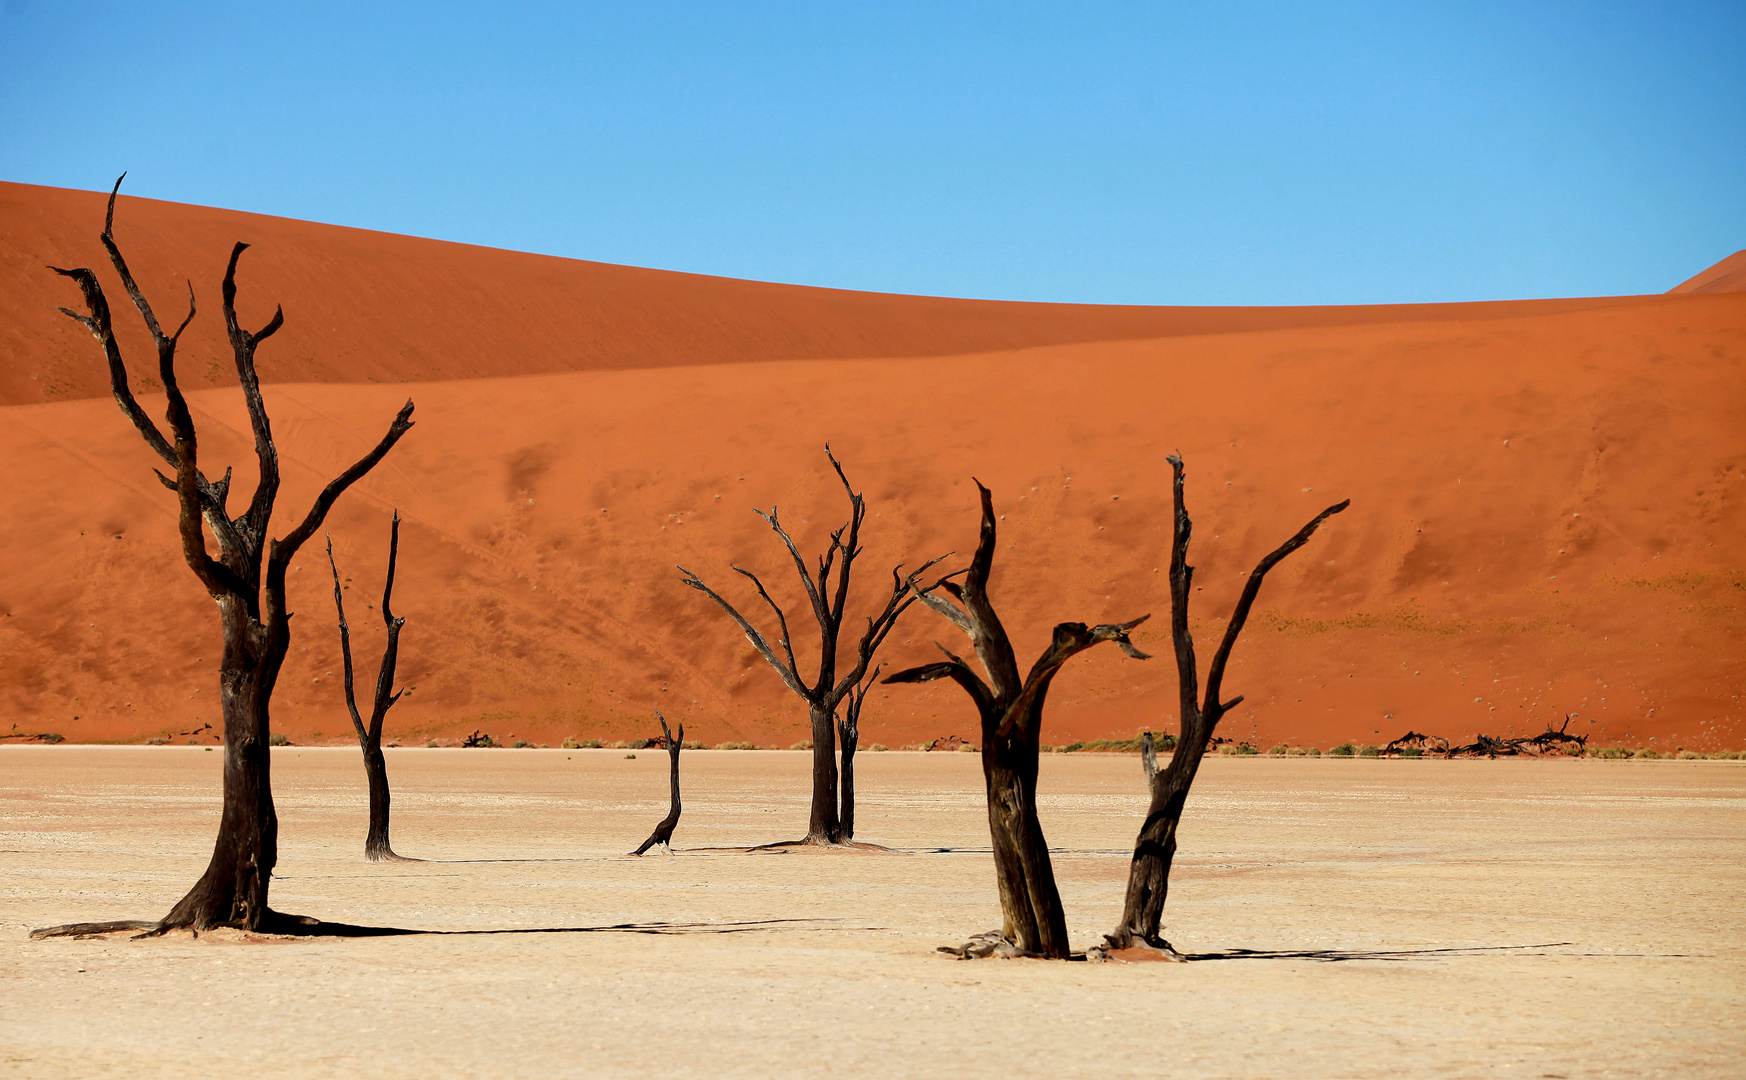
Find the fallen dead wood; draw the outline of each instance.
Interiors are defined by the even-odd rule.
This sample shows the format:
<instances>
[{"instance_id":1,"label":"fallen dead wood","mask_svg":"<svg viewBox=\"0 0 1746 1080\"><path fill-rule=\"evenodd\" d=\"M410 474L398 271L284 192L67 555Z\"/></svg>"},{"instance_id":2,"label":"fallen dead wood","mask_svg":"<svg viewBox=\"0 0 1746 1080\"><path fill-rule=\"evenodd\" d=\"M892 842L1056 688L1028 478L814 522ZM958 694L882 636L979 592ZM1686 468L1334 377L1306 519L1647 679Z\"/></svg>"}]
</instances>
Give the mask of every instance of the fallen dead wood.
<instances>
[{"instance_id":1,"label":"fallen dead wood","mask_svg":"<svg viewBox=\"0 0 1746 1080\"><path fill-rule=\"evenodd\" d=\"M1568 724L1575 714L1570 714L1556 730L1549 723L1546 730L1534 736L1503 738L1477 732L1472 743L1451 747L1446 739L1410 731L1383 748L1383 754L1398 756L1403 749L1417 749L1426 754L1439 754L1447 759L1462 758L1563 755L1580 756L1586 747L1587 736L1567 733Z\"/></svg>"},{"instance_id":2,"label":"fallen dead wood","mask_svg":"<svg viewBox=\"0 0 1746 1080\"><path fill-rule=\"evenodd\" d=\"M1448 741L1440 737L1408 731L1405 735L1392 741L1383 748L1384 756L1398 755L1401 750L1410 748L1432 753L1446 753L1450 747Z\"/></svg>"}]
</instances>

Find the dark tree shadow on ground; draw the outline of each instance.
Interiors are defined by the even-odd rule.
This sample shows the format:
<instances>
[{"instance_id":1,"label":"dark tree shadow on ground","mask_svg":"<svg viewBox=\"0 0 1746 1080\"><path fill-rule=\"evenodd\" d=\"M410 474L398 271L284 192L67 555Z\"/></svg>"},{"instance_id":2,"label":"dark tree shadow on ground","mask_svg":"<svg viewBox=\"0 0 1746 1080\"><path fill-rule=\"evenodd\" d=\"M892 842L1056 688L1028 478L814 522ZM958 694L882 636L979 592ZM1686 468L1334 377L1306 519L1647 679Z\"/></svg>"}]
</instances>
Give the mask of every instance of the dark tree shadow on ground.
<instances>
[{"instance_id":1,"label":"dark tree shadow on ground","mask_svg":"<svg viewBox=\"0 0 1746 1080\"><path fill-rule=\"evenodd\" d=\"M358 938L412 936L482 936L491 935L621 933L654 935L727 934L789 930L844 932L882 931L889 928L827 925L836 919L772 919L726 922L668 922L662 921L610 924L594 926L524 927L455 930L436 930L330 922L298 916L280 915L270 929L258 932L262 937L327 938ZM129 920L97 923L77 923L31 931L31 938L71 937L77 939L98 938L114 933L139 931L136 937L151 937L159 923Z\"/></svg>"},{"instance_id":2,"label":"dark tree shadow on ground","mask_svg":"<svg viewBox=\"0 0 1746 1080\"><path fill-rule=\"evenodd\" d=\"M1262 950L1234 949L1215 952L1185 954L1184 959L1191 962L1200 961L1259 959L1265 960L1302 959L1324 962L1341 962L1361 960L1402 961L1420 961L1462 956L1474 956L1510 953L1525 955L1540 955L1527 950L1556 948L1574 944L1569 941L1527 945L1456 947L1393 950L1373 949L1340 950L1332 949L1290 950Z\"/></svg>"}]
</instances>

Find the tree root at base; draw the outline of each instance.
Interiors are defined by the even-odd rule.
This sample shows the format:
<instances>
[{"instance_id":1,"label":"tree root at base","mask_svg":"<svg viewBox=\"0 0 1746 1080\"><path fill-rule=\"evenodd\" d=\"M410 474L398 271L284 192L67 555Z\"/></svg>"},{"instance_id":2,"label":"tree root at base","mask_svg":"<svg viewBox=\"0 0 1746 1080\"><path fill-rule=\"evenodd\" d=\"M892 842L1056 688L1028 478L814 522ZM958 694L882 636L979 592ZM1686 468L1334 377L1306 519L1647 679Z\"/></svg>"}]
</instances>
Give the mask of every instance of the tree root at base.
<instances>
[{"instance_id":1,"label":"tree root at base","mask_svg":"<svg viewBox=\"0 0 1746 1080\"><path fill-rule=\"evenodd\" d=\"M1165 941L1159 946L1136 940L1131 944L1121 948L1108 943L1087 949L1085 955L1087 961L1096 963L1109 962L1127 963L1144 962L1187 962L1188 958Z\"/></svg>"},{"instance_id":2,"label":"tree root at base","mask_svg":"<svg viewBox=\"0 0 1746 1080\"><path fill-rule=\"evenodd\" d=\"M852 840L830 841L819 840L809 837L804 837L796 840L780 841L754 846L743 849L746 853L759 853L781 849L790 849L802 847L814 847L841 850L875 851L891 853L894 849L876 844Z\"/></svg>"}]
</instances>

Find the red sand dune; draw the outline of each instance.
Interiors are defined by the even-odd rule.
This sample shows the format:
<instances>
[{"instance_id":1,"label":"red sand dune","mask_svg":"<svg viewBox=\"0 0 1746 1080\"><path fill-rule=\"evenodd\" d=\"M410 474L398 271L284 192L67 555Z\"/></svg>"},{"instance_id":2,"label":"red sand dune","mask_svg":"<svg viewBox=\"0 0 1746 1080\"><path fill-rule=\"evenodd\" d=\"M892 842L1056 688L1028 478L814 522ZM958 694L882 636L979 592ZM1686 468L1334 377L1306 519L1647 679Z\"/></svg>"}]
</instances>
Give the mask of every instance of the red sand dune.
<instances>
[{"instance_id":1,"label":"red sand dune","mask_svg":"<svg viewBox=\"0 0 1746 1080\"><path fill-rule=\"evenodd\" d=\"M1746 249L1731 255L1669 290L1669 294L1696 293L1735 293L1746 292Z\"/></svg>"},{"instance_id":2,"label":"red sand dune","mask_svg":"<svg viewBox=\"0 0 1746 1080\"><path fill-rule=\"evenodd\" d=\"M1389 307L1253 308L1137 307L1016 303L866 293L755 282L562 259L123 196L118 203L117 237L137 278L165 315L184 312L187 279L192 281L203 313L186 336L188 385L231 386L225 344L218 294L224 265L236 240L253 243L240 271L239 306L246 324L264 323L278 303L296 330L259 357L265 382L399 382L783 360L946 355L1052 344L1302 326L1552 312L1618 304L1617 298ZM77 298L45 265L107 267L99 241L105 195L0 182L0 394L0 405L107 396L107 370L91 362L90 339L55 310ZM137 321L116 320L130 356L151 345Z\"/></svg>"},{"instance_id":3,"label":"red sand dune","mask_svg":"<svg viewBox=\"0 0 1746 1080\"><path fill-rule=\"evenodd\" d=\"M286 303L288 326L261 353L285 471L281 522L301 514L318 486L375 440L402 399L415 397L418 426L330 518L369 682L390 508L406 518L396 609L408 618L400 671L413 689L389 719L403 742L481 729L537 742L649 734L657 706L701 739L786 744L804 736L804 716L720 613L677 580L680 562L752 607L729 563L751 566L791 599L780 547L750 509L777 503L805 549L816 549L845 511L820 449L828 439L869 499L861 599L870 606L892 565L974 546L974 475L992 487L1004 522L993 595L1023 654L1035 655L1053 622L1155 616L1136 639L1160 658L1142 663L1099 649L1057 680L1044 739L1056 743L1169 727L1175 679L1165 639L1168 452L1188 459L1202 661L1252 562L1327 503L1350 496L1354 504L1270 578L1226 685L1247 698L1224 732L1268 744L1533 731L1568 714L1597 741L1715 749L1746 745L1739 694L1746 675L1746 297L1736 294L1357 309L1136 309L1017 305L845 293L602 266L124 199L117 229L140 274L168 306L171 243L200 248L199 288L206 294L241 223L263 244L244 261L245 314ZM0 450L11 482L0 495L0 722L81 739L138 739L216 722L216 613L175 552L173 502L152 477L146 449L107 396L0 407ZM17 369L53 346L63 398L98 393L97 346L26 309L77 299L41 262L99 263L100 196L12 186L3 190L7 320L9 400L32 402ZM276 724L296 742L347 738L326 562L311 546L293 575L294 647L275 701ZM961 693L939 686L882 688L869 700L862 738L892 745L975 729ZM192 395L209 471L235 461L245 491L250 458L240 394L227 384ZM960 642L938 616L916 609L899 628L888 662L906 664ZM421 314L372 331L391 308L359 296L373 278L381 295L423 295ZM453 315L481 265L515 284ZM366 331L402 341L372 370L355 350ZM554 343L652 341L639 357ZM202 373L220 352L196 338L184 369ZM338 383L335 372L417 385ZM217 323L215 298L195 325Z\"/></svg>"}]
</instances>

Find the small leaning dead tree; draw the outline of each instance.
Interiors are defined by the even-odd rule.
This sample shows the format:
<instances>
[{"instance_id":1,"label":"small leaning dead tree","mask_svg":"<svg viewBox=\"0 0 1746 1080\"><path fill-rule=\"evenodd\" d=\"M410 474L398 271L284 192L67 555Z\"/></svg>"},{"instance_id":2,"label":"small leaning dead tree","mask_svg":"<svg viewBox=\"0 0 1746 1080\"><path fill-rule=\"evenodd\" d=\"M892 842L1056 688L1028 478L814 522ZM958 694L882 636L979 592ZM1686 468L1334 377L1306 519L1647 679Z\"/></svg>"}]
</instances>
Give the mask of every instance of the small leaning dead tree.
<instances>
[{"instance_id":1,"label":"small leaning dead tree","mask_svg":"<svg viewBox=\"0 0 1746 1080\"><path fill-rule=\"evenodd\" d=\"M683 745L684 725L680 723L677 736L670 729L663 715L657 709L656 714L662 726L664 743L670 758L670 809L668 815L658 824L650 835L631 855L640 857L651 848L658 845L665 853L671 854L671 838L681 814L680 771L679 759Z\"/></svg>"},{"instance_id":2,"label":"small leaning dead tree","mask_svg":"<svg viewBox=\"0 0 1746 1080\"><path fill-rule=\"evenodd\" d=\"M406 620L391 613L392 593L396 569L400 519L395 511L392 517L390 551L380 611L386 627L386 642L374 693L370 720L367 726L360 714L355 697L354 674L349 628L343 606L342 585L333 554L331 536L327 541L326 551L333 577L343 662L344 696L363 756L369 792L369 821L365 847L366 858L370 861L423 861L399 855L392 850L390 839L390 792L381 740L384 720L388 711L399 699L402 692L393 691L400 633Z\"/></svg>"},{"instance_id":3,"label":"small leaning dead tree","mask_svg":"<svg viewBox=\"0 0 1746 1080\"><path fill-rule=\"evenodd\" d=\"M1149 731L1144 738L1142 758L1151 793L1149 810L1136 841L1120 926L1105 937L1109 949L1124 949L1143 944L1179 960L1180 956L1161 935L1160 928L1179 823L1189 790L1220 719L1243 700L1240 695L1226 702L1219 699L1226 665L1268 571L1305 544L1327 518L1348 508L1350 499L1329 506L1284 543L1263 558L1251 572L1208 669L1204 695L1200 692L1194 646L1187 619L1194 568L1186 562L1192 524L1184 503L1184 466L1180 456L1172 455L1174 516L1169 578L1172 606L1172 638L1178 672L1180 731L1171 761L1163 770L1157 766Z\"/></svg>"},{"instance_id":4,"label":"small leaning dead tree","mask_svg":"<svg viewBox=\"0 0 1746 1080\"><path fill-rule=\"evenodd\" d=\"M156 346L159 378L167 395L168 438L135 400L112 325L109 305L96 274L88 268L51 270L79 284L88 313L62 312L85 327L104 347L115 399L152 451L174 470L174 480L159 471L159 480L177 495L182 556L218 606L222 631L221 704L224 728L223 799L218 833L209 866L191 890L160 921L74 924L34 931L33 938L138 928L154 935L181 928L236 927L252 931L299 932L314 921L271 911L267 892L277 856L277 821L270 784L269 703L290 643L290 613L286 604L286 571L297 550L318 531L337 497L370 471L412 426L409 399L376 446L324 488L300 523L282 538L269 540L268 531L280 483L279 459L255 367L255 349L284 324L281 308L258 333L243 330L235 314L236 265L248 245L238 242L232 250L222 283L222 308L239 381L253 431L259 478L248 508L233 517L228 508L231 472L214 483L198 465L196 428L173 366L177 343L196 313L191 283L188 313L174 332L166 335L130 271L112 234L118 179L109 199L101 243ZM208 553L207 532L218 547L217 558Z\"/></svg>"},{"instance_id":5,"label":"small leaning dead tree","mask_svg":"<svg viewBox=\"0 0 1746 1080\"><path fill-rule=\"evenodd\" d=\"M774 646L736 607L681 565L682 583L707 595L738 625L748 640L784 682L808 706L813 756L811 801L807 836L792 844L827 845L848 843L842 824L836 755L838 708L864 680L875 653L899 617L915 599L910 582L894 567L891 592L878 614L867 618L865 630L853 648L853 660L847 673L838 677L839 654L854 561L862 554L859 538L866 512L863 496L855 491L828 445L825 454L849 498L850 520L832 532L826 552L817 559L816 577L781 524L775 507L768 513L755 509L788 550L820 633L820 653L816 673L808 684L794 653L787 617L755 573L736 565L731 568L749 580L775 617L778 632ZM933 559L916 572L919 576L942 560Z\"/></svg>"},{"instance_id":6,"label":"small leaning dead tree","mask_svg":"<svg viewBox=\"0 0 1746 1080\"><path fill-rule=\"evenodd\" d=\"M996 544L996 520L990 491L978 483L982 515L979 545L962 587L949 580L925 588L913 575L908 581L914 595L970 637L987 681L941 645L945 660L888 675L885 683L914 683L950 678L966 691L978 709L981 722L981 755L987 795L987 808L1003 920L999 939L971 943L959 955L1017 955L1066 960L1070 954L1064 912L1037 813L1036 793L1043 708L1052 679L1073 655L1110 640L1131 658L1148 659L1127 637L1148 615L1119 624L1061 623L1054 628L1051 645L1022 678L1013 648L986 592ZM936 594L943 590L958 604Z\"/></svg>"}]
</instances>

